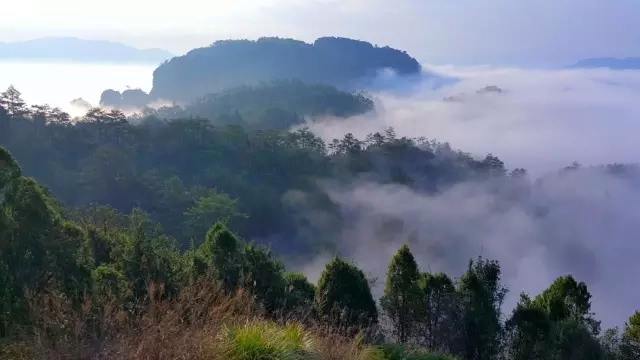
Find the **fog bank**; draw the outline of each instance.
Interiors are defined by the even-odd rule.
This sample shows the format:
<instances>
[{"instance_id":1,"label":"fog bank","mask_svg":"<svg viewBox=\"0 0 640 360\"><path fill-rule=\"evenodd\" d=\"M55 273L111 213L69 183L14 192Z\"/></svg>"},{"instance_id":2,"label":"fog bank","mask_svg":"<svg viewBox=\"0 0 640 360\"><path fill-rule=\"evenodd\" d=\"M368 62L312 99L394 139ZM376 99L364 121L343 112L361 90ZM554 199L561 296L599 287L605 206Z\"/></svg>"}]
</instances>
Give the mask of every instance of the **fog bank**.
<instances>
[{"instance_id":1,"label":"fog bank","mask_svg":"<svg viewBox=\"0 0 640 360\"><path fill-rule=\"evenodd\" d=\"M345 120L328 119L310 125L312 130L328 140L351 132L359 137L392 126L399 136L426 137L449 142L456 148L481 156L491 152L506 162L507 168L524 167L530 171L532 179L519 182L496 180L463 183L436 195L428 195L403 186L361 183L351 187L325 186L333 201L339 205L348 225L340 231L337 242L364 270L381 279L377 292L381 291L388 261L403 243L409 244L423 271L444 271L457 278L465 271L468 260L479 256L499 260L503 269L503 280L510 290L505 309L510 310L523 290L535 296L558 276L570 274L587 283L593 295L593 309L606 326L621 325L640 305L640 293L634 274L640 274L640 243L635 236L640 230L640 176L634 171L621 178L596 167L571 171L557 171L575 160L584 164L637 163L640 145L636 140L640 111L637 96L640 86L640 73L604 71L534 71L514 69L469 69L439 68L443 72L464 79L457 84L433 90L428 85L410 95L376 94L377 112ZM306 266L307 273L316 278L326 257L322 255L316 263ZM496 85L505 92L475 93L486 85ZM447 96L455 96L455 101L442 101ZM319 215L308 213L310 220Z\"/></svg>"}]
</instances>

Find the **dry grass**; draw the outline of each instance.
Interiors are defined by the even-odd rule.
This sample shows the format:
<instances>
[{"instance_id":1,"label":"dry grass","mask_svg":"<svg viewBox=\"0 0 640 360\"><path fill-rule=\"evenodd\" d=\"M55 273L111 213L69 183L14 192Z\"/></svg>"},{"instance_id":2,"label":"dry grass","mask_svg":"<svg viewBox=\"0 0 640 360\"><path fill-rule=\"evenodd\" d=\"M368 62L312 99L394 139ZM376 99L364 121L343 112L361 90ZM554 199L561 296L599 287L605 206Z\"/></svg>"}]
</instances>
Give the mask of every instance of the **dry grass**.
<instances>
[{"instance_id":1,"label":"dry grass","mask_svg":"<svg viewBox=\"0 0 640 360\"><path fill-rule=\"evenodd\" d=\"M263 318L255 308L253 299L240 291L232 296L226 295L210 283L199 283L184 289L175 300L157 300L158 296L150 296L147 302L132 309L125 309L123 305L116 305L111 301L86 301L80 309L72 310L72 305L57 293L31 299L32 312L37 324L30 333L18 336L10 343L0 343L0 359L7 360L90 360L112 359L125 360L211 360L215 359L226 360L368 360L403 359L397 356L390 358L385 350L365 345L364 336L348 339L336 334L327 328L305 327L302 322L277 323ZM413 360L432 359L429 357L406 357ZM149 294L154 294L152 286Z\"/></svg>"}]
</instances>

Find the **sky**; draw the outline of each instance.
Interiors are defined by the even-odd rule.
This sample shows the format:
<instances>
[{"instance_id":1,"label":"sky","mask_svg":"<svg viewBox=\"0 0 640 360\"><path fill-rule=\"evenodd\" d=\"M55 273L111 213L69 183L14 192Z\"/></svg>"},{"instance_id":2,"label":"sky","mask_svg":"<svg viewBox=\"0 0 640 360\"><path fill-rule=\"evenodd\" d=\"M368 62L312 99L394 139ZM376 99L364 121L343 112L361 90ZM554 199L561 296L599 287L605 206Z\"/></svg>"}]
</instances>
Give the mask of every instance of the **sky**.
<instances>
[{"instance_id":1,"label":"sky","mask_svg":"<svg viewBox=\"0 0 640 360\"><path fill-rule=\"evenodd\" d=\"M119 41L140 47L161 47L178 54L223 38L256 38L262 36L281 36L310 41L325 35L353 37L406 50L423 62L462 65L481 64L535 66L564 66L583 58L603 56L640 56L640 23L636 21L640 6L638 0L490 0L402 0L394 2L375 0L181 0L179 4L153 0L116 0L88 3L80 0L22 0L2 6L12 14L0 22L0 41L16 41L45 36L72 36Z\"/></svg>"}]
</instances>

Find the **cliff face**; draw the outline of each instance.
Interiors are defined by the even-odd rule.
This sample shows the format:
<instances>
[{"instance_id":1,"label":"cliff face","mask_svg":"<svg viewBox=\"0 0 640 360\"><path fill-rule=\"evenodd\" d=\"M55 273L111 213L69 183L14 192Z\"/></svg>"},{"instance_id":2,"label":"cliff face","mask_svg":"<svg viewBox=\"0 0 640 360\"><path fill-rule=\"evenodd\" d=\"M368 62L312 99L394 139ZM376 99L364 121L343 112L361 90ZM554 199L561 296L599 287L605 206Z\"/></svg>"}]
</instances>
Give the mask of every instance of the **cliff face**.
<instances>
[{"instance_id":1,"label":"cliff face","mask_svg":"<svg viewBox=\"0 0 640 360\"><path fill-rule=\"evenodd\" d=\"M364 84L380 70L386 68L391 69L400 75L413 75L421 72L420 64L405 52L387 47L378 47L366 42L343 38L319 38L312 44L290 39L270 38L263 38L256 41L242 40L229 40L219 41L208 47L193 50L183 56L173 58L159 66L154 72L153 88L150 94L152 99L160 99L181 102L188 102L207 94L242 85L254 85L275 80L296 79L309 83L319 83L331 85L350 90Z\"/></svg>"}]
</instances>

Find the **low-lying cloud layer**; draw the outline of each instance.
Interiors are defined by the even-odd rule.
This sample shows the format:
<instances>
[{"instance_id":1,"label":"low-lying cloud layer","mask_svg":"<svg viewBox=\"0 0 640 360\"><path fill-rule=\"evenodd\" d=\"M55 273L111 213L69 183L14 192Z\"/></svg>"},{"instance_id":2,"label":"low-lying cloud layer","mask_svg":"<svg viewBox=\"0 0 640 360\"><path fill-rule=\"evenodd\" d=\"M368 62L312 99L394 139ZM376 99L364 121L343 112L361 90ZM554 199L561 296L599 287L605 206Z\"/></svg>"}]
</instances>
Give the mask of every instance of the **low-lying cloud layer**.
<instances>
[{"instance_id":1,"label":"low-lying cloud layer","mask_svg":"<svg viewBox=\"0 0 640 360\"><path fill-rule=\"evenodd\" d=\"M637 140L640 110L637 98L640 88L640 73L603 71L533 71L513 69L440 69L463 80L455 85L432 90L426 86L411 95L378 94L378 112L338 122L330 120L312 125L312 130L328 139L351 132L359 136L393 126L399 136L436 138L479 156L490 152L504 160L509 168L522 167L529 169L535 183L522 186L487 183L464 183L435 196L419 193L406 187L363 183L350 189L327 186L328 193L349 217L349 225L340 233L342 247L368 272L383 279L388 261L402 243L409 243L423 270L444 271L457 278L465 270L468 260L479 255L502 262L504 281L511 290L506 307L513 307L521 290L535 294L546 288L557 276L571 274L587 283L593 295L593 309L606 326L621 325L640 305L640 294L635 277L640 273L640 242L637 238L640 228L640 189L637 174L625 180L595 169L561 172L556 171L576 160L584 164L621 163L638 163L640 144ZM477 89L496 84L504 93L475 94ZM390 218L403 220L385 228L381 220ZM458 101L442 101L443 97L461 95ZM318 271L311 265L308 272Z\"/></svg>"},{"instance_id":2,"label":"low-lying cloud layer","mask_svg":"<svg viewBox=\"0 0 640 360\"><path fill-rule=\"evenodd\" d=\"M535 173L556 169L575 161L585 164L596 164L612 162L635 162L639 160L640 143L636 135L640 127L640 104L638 96L640 92L640 72L599 70L546 71L511 69L472 69L434 68L445 74L462 78L457 84L433 90L430 83L410 95L376 94L377 112L348 120L328 121L310 126L313 131L328 139L341 137L348 131L359 137L392 126L399 136L423 136L449 142L455 147L480 155L491 153L500 157L510 167L524 167ZM488 85L495 85L504 90L502 94L492 93L477 95L476 91ZM444 97L460 95L460 101L441 101Z\"/></svg>"}]
</instances>

